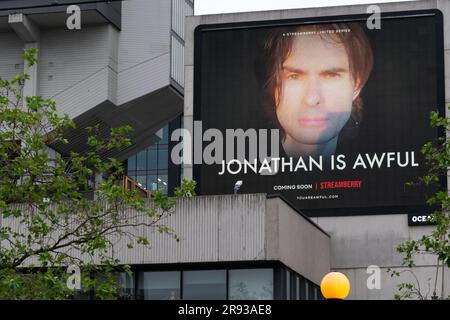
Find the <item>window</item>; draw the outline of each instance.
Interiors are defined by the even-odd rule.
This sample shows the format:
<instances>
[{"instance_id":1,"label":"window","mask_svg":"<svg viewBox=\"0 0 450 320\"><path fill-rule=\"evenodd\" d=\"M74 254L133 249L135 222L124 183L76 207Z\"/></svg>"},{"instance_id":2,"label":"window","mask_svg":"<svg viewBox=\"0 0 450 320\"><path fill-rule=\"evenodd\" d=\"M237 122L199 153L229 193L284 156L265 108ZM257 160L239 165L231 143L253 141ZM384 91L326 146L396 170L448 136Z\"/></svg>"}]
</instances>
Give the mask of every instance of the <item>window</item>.
<instances>
[{"instance_id":1,"label":"window","mask_svg":"<svg viewBox=\"0 0 450 320\"><path fill-rule=\"evenodd\" d=\"M308 294L309 300L316 300L315 295L314 285L311 283L309 283L309 292Z\"/></svg>"},{"instance_id":2,"label":"window","mask_svg":"<svg viewBox=\"0 0 450 320\"><path fill-rule=\"evenodd\" d=\"M128 160L128 169L129 173L131 171L136 171L136 155L131 156Z\"/></svg>"},{"instance_id":3,"label":"window","mask_svg":"<svg viewBox=\"0 0 450 320\"><path fill-rule=\"evenodd\" d=\"M310 292L309 288L309 284L308 281L303 282L305 283L305 300L309 300L310 298L309 292Z\"/></svg>"},{"instance_id":4,"label":"window","mask_svg":"<svg viewBox=\"0 0 450 320\"><path fill-rule=\"evenodd\" d=\"M131 178L133 178L149 191L155 191L158 189L162 190L166 195L168 192L168 178L169 156L168 136L169 134L169 125L166 125L163 129L162 139L157 143L138 153L132 156L128 160L128 170L127 175Z\"/></svg>"},{"instance_id":5,"label":"window","mask_svg":"<svg viewBox=\"0 0 450 320\"><path fill-rule=\"evenodd\" d=\"M157 146L153 146L149 148L148 148L147 167L146 169L149 170L153 170L151 169L157 170L158 168L158 151Z\"/></svg>"},{"instance_id":6,"label":"window","mask_svg":"<svg viewBox=\"0 0 450 320\"><path fill-rule=\"evenodd\" d=\"M166 145L170 142L168 140L169 132L169 128L167 124L163 129L163 133L162 138L160 142L161 145Z\"/></svg>"},{"instance_id":7,"label":"window","mask_svg":"<svg viewBox=\"0 0 450 320\"><path fill-rule=\"evenodd\" d=\"M139 175L136 177L136 181L141 185L139 186L145 187L146 185L146 180L147 176L143 175Z\"/></svg>"},{"instance_id":8,"label":"window","mask_svg":"<svg viewBox=\"0 0 450 320\"><path fill-rule=\"evenodd\" d=\"M291 274L287 269L286 271L286 300L291 300L291 295L290 297L291 289L290 283L291 279L291 277L290 279Z\"/></svg>"},{"instance_id":9,"label":"window","mask_svg":"<svg viewBox=\"0 0 450 320\"><path fill-rule=\"evenodd\" d=\"M155 174L151 174L147 176L147 189L152 192L156 191L158 187L158 176Z\"/></svg>"},{"instance_id":10,"label":"window","mask_svg":"<svg viewBox=\"0 0 450 320\"><path fill-rule=\"evenodd\" d=\"M143 272L139 274L138 291L139 299L150 300L173 300L180 299L180 272L176 271L171 271L167 272Z\"/></svg>"},{"instance_id":11,"label":"window","mask_svg":"<svg viewBox=\"0 0 450 320\"><path fill-rule=\"evenodd\" d=\"M162 190L166 195L167 193L168 179L168 175L166 174L160 174L158 178L158 189ZM164 173L166 172L161 172Z\"/></svg>"},{"instance_id":12,"label":"window","mask_svg":"<svg viewBox=\"0 0 450 320\"><path fill-rule=\"evenodd\" d=\"M269 300L273 299L273 269L238 269L229 271L229 300Z\"/></svg>"},{"instance_id":13,"label":"window","mask_svg":"<svg viewBox=\"0 0 450 320\"><path fill-rule=\"evenodd\" d=\"M146 170L146 150L144 151L142 151L137 154L137 168L135 168L139 171L144 170Z\"/></svg>"},{"instance_id":14,"label":"window","mask_svg":"<svg viewBox=\"0 0 450 320\"><path fill-rule=\"evenodd\" d=\"M299 278L299 299L301 300L305 300L307 299L306 292L306 280L304 278L300 277Z\"/></svg>"},{"instance_id":15,"label":"window","mask_svg":"<svg viewBox=\"0 0 450 320\"><path fill-rule=\"evenodd\" d=\"M119 275L119 285L120 287L119 292L121 296L119 297L122 299L127 300L134 299L134 278L133 274L129 274L125 272L120 272Z\"/></svg>"},{"instance_id":16,"label":"window","mask_svg":"<svg viewBox=\"0 0 450 320\"><path fill-rule=\"evenodd\" d=\"M195 300L199 299L204 300L226 300L226 270L202 270L200 271L187 271L183 272L183 299L191 300Z\"/></svg>"},{"instance_id":17,"label":"window","mask_svg":"<svg viewBox=\"0 0 450 320\"><path fill-rule=\"evenodd\" d=\"M166 145L159 145L158 148L158 169L168 169L168 146Z\"/></svg>"}]
</instances>

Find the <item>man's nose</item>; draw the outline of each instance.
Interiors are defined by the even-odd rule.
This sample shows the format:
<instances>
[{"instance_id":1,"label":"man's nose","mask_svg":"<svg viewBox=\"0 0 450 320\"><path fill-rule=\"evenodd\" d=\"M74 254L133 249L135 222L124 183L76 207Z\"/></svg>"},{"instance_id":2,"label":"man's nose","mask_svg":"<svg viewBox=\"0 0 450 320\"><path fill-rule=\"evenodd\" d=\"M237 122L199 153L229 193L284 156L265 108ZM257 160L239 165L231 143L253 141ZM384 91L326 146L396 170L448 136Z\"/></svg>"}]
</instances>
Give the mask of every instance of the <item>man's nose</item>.
<instances>
[{"instance_id":1,"label":"man's nose","mask_svg":"<svg viewBox=\"0 0 450 320\"><path fill-rule=\"evenodd\" d=\"M321 86L320 79L313 77L315 78L310 78L307 82L303 98L303 101L306 106L314 107L319 105L321 103L322 99L322 92Z\"/></svg>"}]
</instances>

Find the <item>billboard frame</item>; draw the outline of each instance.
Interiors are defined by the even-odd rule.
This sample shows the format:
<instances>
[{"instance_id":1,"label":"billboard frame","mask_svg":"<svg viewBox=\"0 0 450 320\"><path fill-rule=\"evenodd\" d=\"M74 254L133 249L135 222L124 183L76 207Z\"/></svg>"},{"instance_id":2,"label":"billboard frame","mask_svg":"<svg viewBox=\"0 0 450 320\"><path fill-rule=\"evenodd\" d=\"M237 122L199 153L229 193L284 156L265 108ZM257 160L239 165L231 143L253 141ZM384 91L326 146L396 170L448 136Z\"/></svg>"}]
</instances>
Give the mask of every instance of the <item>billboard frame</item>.
<instances>
[{"instance_id":1,"label":"billboard frame","mask_svg":"<svg viewBox=\"0 0 450 320\"><path fill-rule=\"evenodd\" d=\"M263 20L243 22L235 22L211 24L202 24L197 26L194 30L194 67L193 82L194 86L193 95L193 121L201 121L201 110L199 107L201 100L201 77L202 55L202 34L206 32L224 30L234 30L271 27L278 27L303 24L317 24L343 22L357 22L366 21L372 14L353 14L349 15L338 15L319 17L310 17L286 19ZM436 107L440 116L446 116L445 97L445 79L443 13L438 9L424 9L422 10L416 10L385 12L380 13L382 21L386 19L400 19L431 16L435 18L436 51L437 79L437 88L436 97L438 104ZM365 207L333 208L311 209L297 209L310 217L345 216L388 214L418 214L429 213L434 209L425 204L420 205L377 206ZM197 164L193 163L192 167L193 173L193 178L197 183L197 188L198 194L202 195L201 176L201 166L206 164ZM440 187L448 190L447 177L443 176L440 180ZM438 137L445 137L445 129L439 128L438 133ZM195 141L193 141L192 150L195 150ZM278 193L267 193L268 195L277 194Z\"/></svg>"}]
</instances>

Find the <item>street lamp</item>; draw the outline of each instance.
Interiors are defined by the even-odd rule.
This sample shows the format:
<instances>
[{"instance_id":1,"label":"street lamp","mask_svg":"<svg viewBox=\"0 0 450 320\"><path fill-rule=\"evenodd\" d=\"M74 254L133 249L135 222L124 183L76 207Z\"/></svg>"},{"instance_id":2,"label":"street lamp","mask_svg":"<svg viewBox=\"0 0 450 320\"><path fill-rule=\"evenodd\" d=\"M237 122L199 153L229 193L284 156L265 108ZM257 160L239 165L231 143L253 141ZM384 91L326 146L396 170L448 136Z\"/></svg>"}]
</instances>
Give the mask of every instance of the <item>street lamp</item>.
<instances>
[{"instance_id":1,"label":"street lamp","mask_svg":"<svg viewBox=\"0 0 450 320\"><path fill-rule=\"evenodd\" d=\"M237 194L239 190L243 183L243 182L244 181L240 180L236 182L234 186L234 194Z\"/></svg>"},{"instance_id":2,"label":"street lamp","mask_svg":"<svg viewBox=\"0 0 450 320\"><path fill-rule=\"evenodd\" d=\"M322 294L326 299L337 299L344 300L348 295L350 291L350 282L348 278L343 274L339 272L330 272L324 276L321 282L320 286Z\"/></svg>"}]
</instances>

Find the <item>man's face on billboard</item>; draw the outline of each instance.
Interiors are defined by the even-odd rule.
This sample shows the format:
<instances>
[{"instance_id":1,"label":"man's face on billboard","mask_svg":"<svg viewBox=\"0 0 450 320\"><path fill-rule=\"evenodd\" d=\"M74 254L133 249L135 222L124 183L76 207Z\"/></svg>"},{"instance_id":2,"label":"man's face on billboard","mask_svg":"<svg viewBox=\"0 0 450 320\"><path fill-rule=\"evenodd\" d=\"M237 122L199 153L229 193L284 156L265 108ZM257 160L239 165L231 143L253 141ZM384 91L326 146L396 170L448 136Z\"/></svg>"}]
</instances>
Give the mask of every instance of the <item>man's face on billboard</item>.
<instances>
[{"instance_id":1,"label":"man's face on billboard","mask_svg":"<svg viewBox=\"0 0 450 320\"><path fill-rule=\"evenodd\" d=\"M276 110L277 117L286 134L286 141L291 140L291 144L308 145L325 144L333 139L337 140L338 135L350 117L352 109L352 102L360 94L350 72L348 56L344 45L334 41L328 37L322 37L318 35L296 36L292 46L292 50L283 64L281 97L276 96L278 103Z\"/></svg>"}]
</instances>

